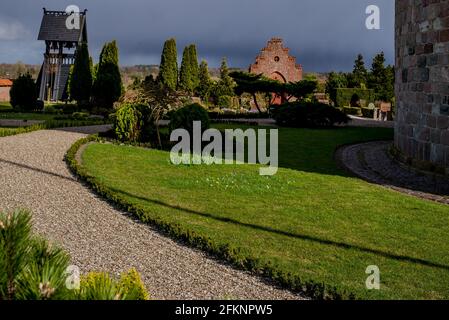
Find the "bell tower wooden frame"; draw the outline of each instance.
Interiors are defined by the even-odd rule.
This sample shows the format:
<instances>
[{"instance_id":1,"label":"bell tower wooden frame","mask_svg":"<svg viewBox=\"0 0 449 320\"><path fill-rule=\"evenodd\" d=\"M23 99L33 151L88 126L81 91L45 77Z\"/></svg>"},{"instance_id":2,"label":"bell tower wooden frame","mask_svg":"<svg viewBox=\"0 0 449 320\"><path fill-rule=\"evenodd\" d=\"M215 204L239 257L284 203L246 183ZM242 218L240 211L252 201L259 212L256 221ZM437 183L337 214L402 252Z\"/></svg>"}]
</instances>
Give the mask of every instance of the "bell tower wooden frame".
<instances>
[{"instance_id":1,"label":"bell tower wooden frame","mask_svg":"<svg viewBox=\"0 0 449 320\"><path fill-rule=\"evenodd\" d=\"M38 38L38 40L45 41L45 46L44 61L38 78L39 94L39 99L43 101L63 101L68 99L67 88L71 66L75 63L75 53L80 44L87 43L87 32L86 17L87 9L79 13L68 13L64 11L49 11L44 8L44 13ZM79 28L68 28L67 23L68 19L73 18L72 14L76 14L75 18L79 19Z\"/></svg>"}]
</instances>

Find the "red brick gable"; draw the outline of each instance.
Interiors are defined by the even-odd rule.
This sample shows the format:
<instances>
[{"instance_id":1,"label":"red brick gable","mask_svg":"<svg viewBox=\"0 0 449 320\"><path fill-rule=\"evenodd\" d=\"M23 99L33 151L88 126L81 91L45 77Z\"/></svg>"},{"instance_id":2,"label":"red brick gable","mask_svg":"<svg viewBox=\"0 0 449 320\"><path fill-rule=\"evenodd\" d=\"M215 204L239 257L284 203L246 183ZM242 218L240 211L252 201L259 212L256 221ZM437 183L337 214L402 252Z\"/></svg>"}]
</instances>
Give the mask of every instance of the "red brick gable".
<instances>
[{"instance_id":1,"label":"red brick gable","mask_svg":"<svg viewBox=\"0 0 449 320\"><path fill-rule=\"evenodd\" d=\"M302 80L303 71L302 66L296 63L296 58L289 54L289 49L283 46L283 40L279 38L272 38L267 45L256 58L255 63L250 66L249 72L255 74L262 74L269 78L281 81L282 82L296 82Z\"/></svg>"}]
</instances>

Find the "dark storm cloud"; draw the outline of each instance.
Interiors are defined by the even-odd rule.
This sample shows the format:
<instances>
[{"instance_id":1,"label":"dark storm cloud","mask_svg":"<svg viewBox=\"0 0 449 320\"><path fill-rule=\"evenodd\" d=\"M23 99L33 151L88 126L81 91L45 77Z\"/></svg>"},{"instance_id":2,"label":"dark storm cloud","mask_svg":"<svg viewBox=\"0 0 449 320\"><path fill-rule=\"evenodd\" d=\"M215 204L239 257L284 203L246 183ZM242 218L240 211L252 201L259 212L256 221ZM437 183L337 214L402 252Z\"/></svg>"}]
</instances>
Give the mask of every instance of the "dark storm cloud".
<instances>
[{"instance_id":1,"label":"dark storm cloud","mask_svg":"<svg viewBox=\"0 0 449 320\"><path fill-rule=\"evenodd\" d=\"M42 13L42 7L55 10L63 10L67 5L76 4L82 9L88 8L88 26L90 46L93 55L97 56L104 42L115 38L119 42L122 64L158 64L163 41L169 37L175 37L178 41L178 50L181 55L184 44L197 43L201 58L207 58L212 66L218 65L221 57L226 56L232 66L245 67L249 65L269 38L276 36L284 38L286 44L306 70L311 71L346 70L351 68L355 55L360 52L365 55L368 62L375 53L382 50L386 53L388 63L393 63L394 1L388 0L197 0L133 0L123 1L101 0L90 1L84 0L14 0L3 0L0 4L0 62L13 62L20 60L29 63L41 63L43 45L36 40ZM381 31L368 31L365 27L365 8L371 4L379 5L381 12Z\"/></svg>"}]
</instances>

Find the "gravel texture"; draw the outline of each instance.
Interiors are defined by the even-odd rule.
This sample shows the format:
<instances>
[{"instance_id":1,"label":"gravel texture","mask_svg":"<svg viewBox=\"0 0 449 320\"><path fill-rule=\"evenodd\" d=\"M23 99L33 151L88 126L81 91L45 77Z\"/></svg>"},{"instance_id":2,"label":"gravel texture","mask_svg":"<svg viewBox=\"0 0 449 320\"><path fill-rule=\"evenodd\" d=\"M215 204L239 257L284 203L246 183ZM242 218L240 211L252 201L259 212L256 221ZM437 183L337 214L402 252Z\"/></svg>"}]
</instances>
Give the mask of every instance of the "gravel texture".
<instances>
[{"instance_id":1,"label":"gravel texture","mask_svg":"<svg viewBox=\"0 0 449 320\"><path fill-rule=\"evenodd\" d=\"M371 142L346 146L337 150L336 157L342 166L357 176L365 180L412 196L445 204L449 204L449 178L444 176L437 175L416 170L403 164L399 163L391 158L388 151L393 142L383 141L385 142Z\"/></svg>"},{"instance_id":2,"label":"gravel texture","mask_svg":"<svg viewBox=\"0 0 449 320\"><path fill-rule=\"evenodd\" d=\"M134 267L139 271L153 299L301 299L301 297L275 287L256 277L244 272L238 271L211 258L201 252L184 246L160 234L149 226L138 223L100 199L74 179L63 160L65 153L74 142L89 133L108 129L99 126L90 128L57 130L46 130L8 137L0 138L0 210L13 210L17 208L27 208L32 210L34 227L37 233L41 234L63 246L71 254L73 264L79 266L82 272L104 270L116 274Z\"/></svg>"}]
</instances>

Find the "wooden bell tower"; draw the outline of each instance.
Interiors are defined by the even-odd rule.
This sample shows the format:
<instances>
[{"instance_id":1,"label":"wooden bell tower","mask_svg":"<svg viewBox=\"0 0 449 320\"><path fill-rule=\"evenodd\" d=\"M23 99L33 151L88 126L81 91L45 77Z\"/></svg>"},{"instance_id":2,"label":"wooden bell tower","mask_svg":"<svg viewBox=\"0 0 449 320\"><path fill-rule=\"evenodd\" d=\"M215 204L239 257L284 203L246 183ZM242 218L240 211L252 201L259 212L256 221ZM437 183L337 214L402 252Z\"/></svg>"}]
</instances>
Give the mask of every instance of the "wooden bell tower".
<instances>
[{"instance_id":1,"label":"wooden bell tower","mask_svg":"<svg viewBox=\"0 0 449 320\"><path fill-rule=\"evenodd\" d=\"M79 20L79 28L69 28L67 21L73 17L73 13L68 13L65 11L49 11L44 8L44 13L38 38L38 40L45 41L46 47L43 64L41 68L38 80L39 92L39 99L43 101L63 101L68 98L67 87L71 67L75 61L75 53L79 45L83 43L87 43L87 33L86 16L87 10L76 14L75 18Z\"/></svg>"}]
</instances>

